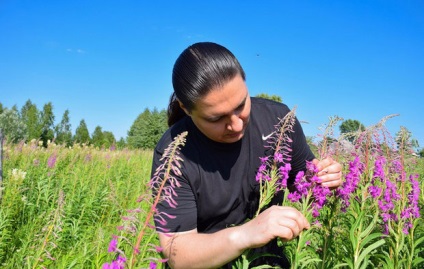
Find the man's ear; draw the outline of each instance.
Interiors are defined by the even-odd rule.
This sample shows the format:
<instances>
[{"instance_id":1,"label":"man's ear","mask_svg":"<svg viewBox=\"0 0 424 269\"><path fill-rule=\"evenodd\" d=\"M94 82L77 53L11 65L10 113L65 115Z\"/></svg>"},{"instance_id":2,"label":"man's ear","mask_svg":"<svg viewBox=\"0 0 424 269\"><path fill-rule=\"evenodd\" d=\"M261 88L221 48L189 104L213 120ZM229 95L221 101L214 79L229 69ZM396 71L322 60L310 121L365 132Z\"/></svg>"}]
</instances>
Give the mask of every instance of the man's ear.
<instances>
[{"instance_id":1,"label":"man's ear","mask_svg":"<svg viewBox=\"0 0 424 269\"><path fill-rule=\"evenodd\" d=\"M188 110L183 104L180 100L177 99L178 102L181 109L189 116L190 116L190 114Z\"/></svg>"}]
</instances>

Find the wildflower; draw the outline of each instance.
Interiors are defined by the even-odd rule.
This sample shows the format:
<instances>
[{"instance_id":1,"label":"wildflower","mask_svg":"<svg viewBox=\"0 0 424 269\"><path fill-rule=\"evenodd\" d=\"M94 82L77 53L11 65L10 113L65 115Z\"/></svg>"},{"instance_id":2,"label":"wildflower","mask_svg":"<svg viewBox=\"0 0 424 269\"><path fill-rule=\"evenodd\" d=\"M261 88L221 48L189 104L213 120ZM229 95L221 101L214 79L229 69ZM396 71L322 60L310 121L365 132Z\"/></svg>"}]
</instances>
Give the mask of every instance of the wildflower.
<instances>
[{"instance_id":1,"label":"wildflower","mask_svg":"<svg viewBox=\"0 0 424 269\"><path fill-rule=\"evenodd\" d=\"M108 263L103 264L102 269L124 269L125 267L126 258L122 256L118 256L117 260L111 262L110 264Z\"/></svg>"},{"instance_id":2,"label":"wildflower","mask_svg":"<svg viewBox=\"0 0 424 269\"><path fill-rule=\"evenodd\" d=\"M48 164L47 162L49 168L53 168L55 165L57 158L56 154L53 153L49 158L48 160Z\"/></svg>"},{"instance_id":3,"label":"wildflower","mask_svg":"<svg viewBox=\"0 0 424 269\"><path fill-rule=\"evenodd\" d=\"M380 157L376 160L375 165L374 171L373 178L378 178L382 181L385 177L384 166L386 162L386 160L384 156L378 156Z\"/></svg>"},{"instance_id":4,"label":"wildflower","mask_svg":"<svg viewBox=\"0 0 424 269\"><path fill-rule=\"evenodd\" d=\"M274 157L274 161L277 163L282 163L283 161L283 155L279 152L275 152Z\"/></svg>"},{"instance_id":5,"label":"wildflower","mask_svg":"<svg viewBox=\"0 0 424 269\"><path fill-rule=\"evenodd\" d=\"M297 202L301 199L301 195L297 192L291 192L293 193L289 193L287 196L287 199L291 201L292 202Z\"/></svg>"},{"instance_id":6,"label":"wildflower","mask_svg":"<svg viewBox=\"0 0 424 269\"><path fill-rule=\"evenodd\" d=\"M12 168L11 175L11 179L17 181L21 181L25 179L27 173L19 169L15 168L13 170Z\"/></svg>"},{"instance_id":7,"label":"wildflower","mask_svg":"<svg viewBox=\"0 0 424 269\"><path fill-rule=\"evenodd\" d=\"M402 230L405 235L408 235L409 233L409 231L413 226L411 222L406 222Z\"/></svg>"},{"instance_id":8,"label":"wildflower","mask_svg":"<svg viewBox=\"0 0 424 269\"><path fill-rule=\"evenodd\" d=\"M157 265L155 262L150 262L149 267L149 269L156 269Z\"/></svg>"},{"instance_id":9,"label":"wildflower","mask_svg":"<svg viewBox=\"0 0 424 269\"><path fill-rule=\"evenodd\" d=\"M291 169L291 167L290 163L286 163L284 166L280 166L279 170L280 178L280 190L287 187L287 180L289 177L289 173Z\"/></svg>"},{"instance_id":10,"label":"wildflower","mask_svg":"<svg viewBox=\"0 0 424 269\"><path fill-rule=\"evenodd\" d=\"M382 191L382 189L380 187L376 186L370 186L368 189L368 191L371 196L371 197L375 199L379 197Z\"/></svg>"},{"instance_id":11,"label":"wildflower","mask_svg":"<svg viewBox=\"0 0 424 269\"><path fill-rule=\"evenodd\" d=\"M356 190L360 181L360 177L364 169L364 165L360 162L360 159L357 155L354 160L350 162L349 163L349 173L345 176L345 181L341 187L337 190L337 194L339 198L341 198L342 207L341 208L341 209L344 213L350 205L350 197Z\"/></svg>"},{"instance_id":12,"label":"wildflower","mask_svg":"<svg viewBox=\"0 0 424 269\"><path fill-rule=\"evenodd\" d=\"M116 238L114 238L110 241L109 245L108 250L109 253L114 252L116 252L117 248L117 246L118 242Z\"/></svg>"}]
</instances>

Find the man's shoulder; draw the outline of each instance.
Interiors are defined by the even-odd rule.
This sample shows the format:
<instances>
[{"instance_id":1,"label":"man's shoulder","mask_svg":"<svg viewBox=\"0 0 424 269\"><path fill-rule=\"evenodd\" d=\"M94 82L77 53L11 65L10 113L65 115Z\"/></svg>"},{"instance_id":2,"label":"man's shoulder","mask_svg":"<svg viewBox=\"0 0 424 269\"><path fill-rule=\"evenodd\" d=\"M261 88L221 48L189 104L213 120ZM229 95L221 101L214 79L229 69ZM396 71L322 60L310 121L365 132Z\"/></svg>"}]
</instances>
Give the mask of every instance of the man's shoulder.
<instances>
[{"instance_id":1,"label":"man's shoulder","mask_svg":"<svg viewBox=\"0 0 424 269\"><path fill-rule=\"evenodd\" d=\"M188 119L187 118L189 117L184 117L184 118L180 120L166 130L158 142L156 146L157 150L161 151L167 147L174 139L177 136L182 133L186 131L189 131Z\"/></svg>"}]
</instances>

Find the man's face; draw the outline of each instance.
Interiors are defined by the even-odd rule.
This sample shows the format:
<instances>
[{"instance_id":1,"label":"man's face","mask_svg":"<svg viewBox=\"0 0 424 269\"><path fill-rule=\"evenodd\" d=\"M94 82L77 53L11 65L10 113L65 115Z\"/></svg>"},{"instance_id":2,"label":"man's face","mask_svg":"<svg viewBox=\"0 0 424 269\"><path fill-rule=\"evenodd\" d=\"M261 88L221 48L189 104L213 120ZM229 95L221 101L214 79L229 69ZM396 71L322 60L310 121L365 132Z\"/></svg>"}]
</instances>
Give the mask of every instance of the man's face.
<instances>
[{"instance_id":1,"label":"man's face","mask_svg":"<svg viewBox=\"0 0 424 269\"><path fill-rule=\"evenodd\" d=\"M224 86L212 89L207 95L199 100L189 115L199 130L210 139L217 142L226 143L231 143L236 142L242 138L249 120L251 106L250 97L248 93L247 87L242 77L238 75L233 79L226 83Z\"/></svg>"}]
</instances>

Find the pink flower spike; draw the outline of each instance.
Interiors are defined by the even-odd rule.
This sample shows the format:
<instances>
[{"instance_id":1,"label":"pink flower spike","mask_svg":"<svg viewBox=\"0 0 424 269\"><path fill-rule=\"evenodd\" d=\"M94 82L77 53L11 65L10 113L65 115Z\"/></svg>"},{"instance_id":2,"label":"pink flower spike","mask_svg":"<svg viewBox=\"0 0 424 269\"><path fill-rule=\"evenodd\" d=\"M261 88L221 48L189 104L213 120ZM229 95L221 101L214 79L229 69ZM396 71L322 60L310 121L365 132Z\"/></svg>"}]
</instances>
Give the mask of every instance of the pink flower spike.
<instances>
[{"instance_id":1,"label":"pink flower spike","mask_svg":"<svg viewBox=\"0 0 424 269\"><path fill-rule=\"evenodd\" d=\"M117 243L118 243L116 239L112 239L109 244L108 251L109 253L114 252L116 252L117 248Z\"/></svg>"}]
</instances>

